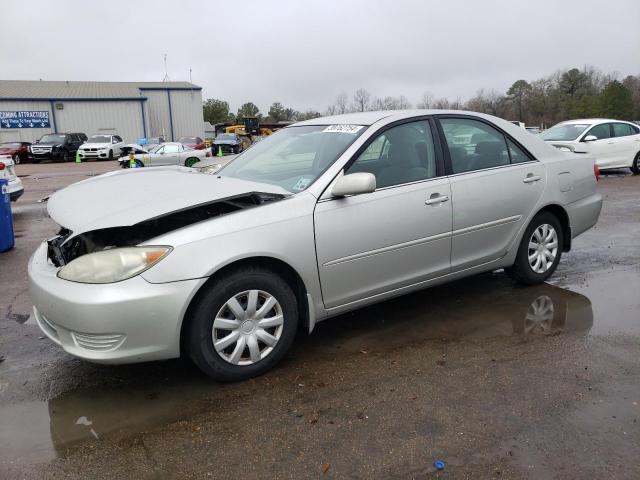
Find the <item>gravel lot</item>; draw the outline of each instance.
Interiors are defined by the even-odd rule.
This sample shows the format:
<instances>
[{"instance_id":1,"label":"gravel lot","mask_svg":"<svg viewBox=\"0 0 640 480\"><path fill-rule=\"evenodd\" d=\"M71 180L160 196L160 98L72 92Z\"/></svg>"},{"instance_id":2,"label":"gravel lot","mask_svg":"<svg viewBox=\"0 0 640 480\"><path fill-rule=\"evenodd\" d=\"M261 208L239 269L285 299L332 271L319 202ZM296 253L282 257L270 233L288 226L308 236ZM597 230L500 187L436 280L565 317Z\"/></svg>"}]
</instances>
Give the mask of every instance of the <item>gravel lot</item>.
<instances>
[{"instance_id":1,"label":"gravel lot","mask_svg":"<svg viewBox=\"0 0 640 480\"><path fill-rule=\"evenodd\" d=\"M640 478L640 293L640 178L621 172L602 177L599 187L606 200L598 226L577 239L549 284L525 288L517 286L498 271L413 294L320 323L312 336L299 339L292 353L273 373L243 383L223 385L210 382L186 361L179 360L118 367L93 365L68 356L40 333L30 316L25 263L38 244L57 230L39 199L75 181L117 168L116 162L18 165L27 193L13 206L17 248L0 255L0 430L0 478L510 478ZM440 473L432 465L437 458L447 463Z\"/></svg>"}]
</instances>

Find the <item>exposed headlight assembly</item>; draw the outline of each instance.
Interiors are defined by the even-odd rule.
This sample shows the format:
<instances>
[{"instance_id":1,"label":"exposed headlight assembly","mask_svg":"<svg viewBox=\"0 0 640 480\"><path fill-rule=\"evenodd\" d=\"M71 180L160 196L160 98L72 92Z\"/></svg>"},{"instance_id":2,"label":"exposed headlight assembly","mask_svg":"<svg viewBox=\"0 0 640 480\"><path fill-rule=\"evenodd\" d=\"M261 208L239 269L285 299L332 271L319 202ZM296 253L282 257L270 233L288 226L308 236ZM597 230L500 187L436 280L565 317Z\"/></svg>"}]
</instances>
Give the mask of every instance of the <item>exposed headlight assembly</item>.
<instances>
[{"instance_id":1,"label":"exposed headlight assembly","mask_svg":"<svg viewBox=\"0 0 640 480\"><path fill-rule=\"evenodd\" d=\"M168 246L142 246L138 247L127 247L110 249L84 255L75 259L59 270L58 277L67 280L81 283L98 284L114 283L131 278L150 268L169 254L172 248Z\"/></svg>"}]
</instances>

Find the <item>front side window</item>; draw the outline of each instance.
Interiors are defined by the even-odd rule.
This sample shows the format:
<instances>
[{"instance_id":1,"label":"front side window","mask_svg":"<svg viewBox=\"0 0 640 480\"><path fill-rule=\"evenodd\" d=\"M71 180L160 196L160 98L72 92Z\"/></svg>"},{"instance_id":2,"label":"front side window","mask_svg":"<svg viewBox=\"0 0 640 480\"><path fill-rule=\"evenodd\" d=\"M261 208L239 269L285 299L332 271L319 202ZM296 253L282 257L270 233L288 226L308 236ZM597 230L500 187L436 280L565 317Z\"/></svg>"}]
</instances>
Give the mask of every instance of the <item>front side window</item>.
<instances>
[{"instance_id":1,"label":"front side window","mask_svg":"<svg viewBox=\"0 0 640 480\"><path fill-rule=\"evenodd\" d=\"M595 126L588 131L585 137L591 135L597 137L597 139L605 139L610 138L610 124L602 124Z\"/></svg>"},{"instance_id":2,"label":"front side window","mask_svg":"<svg viewBox=\"0 0 640 480\"><path fill-rule=\"evenodd\" d=\"M634 133L631 126L627 124L621 123L613 123L613 136L616 137L620 137L632 135Z\"/></svg>"},{"instance_id":3,"label":"front side window","mask_svg":"<svg viewBox=\"0 0 640 480\"><path fill-rule=\"evenodd\" d=\"M452 170L454 174L508 165L510 160L504 135L494 128L483 122L471 119L461 118L444 118L440 121L449 151Z\"/></svg>"},{"instance_id":4,"label":"front side window","mask_svg":"<svg viewBox=\"0 0 640 480\"><path fill-rule=\"evenodd\" d=\"M179 153L181 150L178 145L171 144L169 145L165 145L164 152L166 154Z\"/></svg>"},{"instance_id":5,"label":"front side window","mask_svg":"<svg viewBox=\"0 0 640 480\"><path fill-rule=\"evenodd\" d=\"M386 130L373 140L365 150L358 157L345 173L368 172L375 175L377 188L381 188L428 179L436 176L436 162L434 144L429 123L423 120L399 125Z\"/></svg>"},{"instance_id":6,"label":"front side window","mask_svg":"<svg viewBox=\"0 0 640 480\"><path fill-rule=\"evenodd\" d=\"M362 133L367 128L360 125L314 125L283 128L254 145L224 167L218 174L240 179L277 185L293 193L299 192L309 187L329 166L333 164Z\"/></svg>"}]
</instances>

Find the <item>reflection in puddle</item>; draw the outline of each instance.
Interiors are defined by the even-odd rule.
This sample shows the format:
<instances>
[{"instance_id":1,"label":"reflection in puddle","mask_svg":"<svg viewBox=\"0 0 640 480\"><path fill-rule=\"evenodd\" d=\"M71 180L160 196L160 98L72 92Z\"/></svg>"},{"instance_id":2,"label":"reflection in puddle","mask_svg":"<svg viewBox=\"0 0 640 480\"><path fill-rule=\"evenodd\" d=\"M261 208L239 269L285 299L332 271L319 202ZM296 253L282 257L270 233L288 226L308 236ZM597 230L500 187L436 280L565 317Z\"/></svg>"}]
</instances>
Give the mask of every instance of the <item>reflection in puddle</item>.
<instances>
[{"instance_id":1,"label":"reflection in puddle","mask_svg":"<svg viewBox=\"0 0 640 480\"><path fill-rule=\"evenodd\" d=\"M591 302L583 295L547 284L525 288L516 286L499 274L489 274L434 288L369 307L319 324L312 336L302 339L294 349L295 362L304 361L322 362L327 356L335 357L335 348L340 348L343 356L363 350L383 352L392 349L431 340L479 340L496 337L524 339L562 333L587 334L594 323ZM120 367L132 377L123 388L98 387L69 391L47 402L33 402L0 408L0 461L45 461L55 457L67 455L73 447L87 440L99 440L107 436L117 440L171 422L188 418L195 413L211 408L211 394L231 387L235 393L249 389L241 384L230 386L211 383L186 367L178 367L178 372L157 374L163 369L157 363L134 367ZM131 387L144 375L158 379L139 387ZM280 372L286 375L286 365Z\"/></svg>"}]
</instances>

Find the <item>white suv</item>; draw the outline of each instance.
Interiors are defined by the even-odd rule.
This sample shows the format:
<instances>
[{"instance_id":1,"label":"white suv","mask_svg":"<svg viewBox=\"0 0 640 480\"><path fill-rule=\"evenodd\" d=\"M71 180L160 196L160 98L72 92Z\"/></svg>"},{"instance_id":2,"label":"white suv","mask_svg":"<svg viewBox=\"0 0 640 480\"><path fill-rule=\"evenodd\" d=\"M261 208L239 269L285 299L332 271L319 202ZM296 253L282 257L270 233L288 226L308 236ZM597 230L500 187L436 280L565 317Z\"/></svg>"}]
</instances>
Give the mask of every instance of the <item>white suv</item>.
<instances>
[{"instance_id":1,"label":"white suv","mask_svg":"<svg viewBox=\"0 0 640 480\"><path fill-rule=\"evenodd\" d=\"M561 150L582 154L588 154L596 158L599 169L623 168L629 167L636 174L640 174L640 127L634 123L609 119L583 119L581 120L573 120L560 123L542 133L539 137Z\"/></svg>"},{"instance_id":2,"label":"white suv","mask_svg":"<svg viewBox=\"0 0 640 480\"><path fill-rule=\"evenodd\" d=\"M11 201L15 201L25 192L20 178L15 174L15 164L11 156L5 155L0 155L0 179L8 179L8 188Z\"/></svg>"},{"instance_id":3,"label":"white suv","mask_svg":"<svg viewBox=\"0 0 640 480\"><path fill-rule=\"evenodd\" d=\"M78 152L81 159L104 159L113 160L118 158L121 154L122 147L125 145L121 137L117 135L108 135L101 134L90 136L85 143L79 147Z\"/></svg>"}]
</instances>

